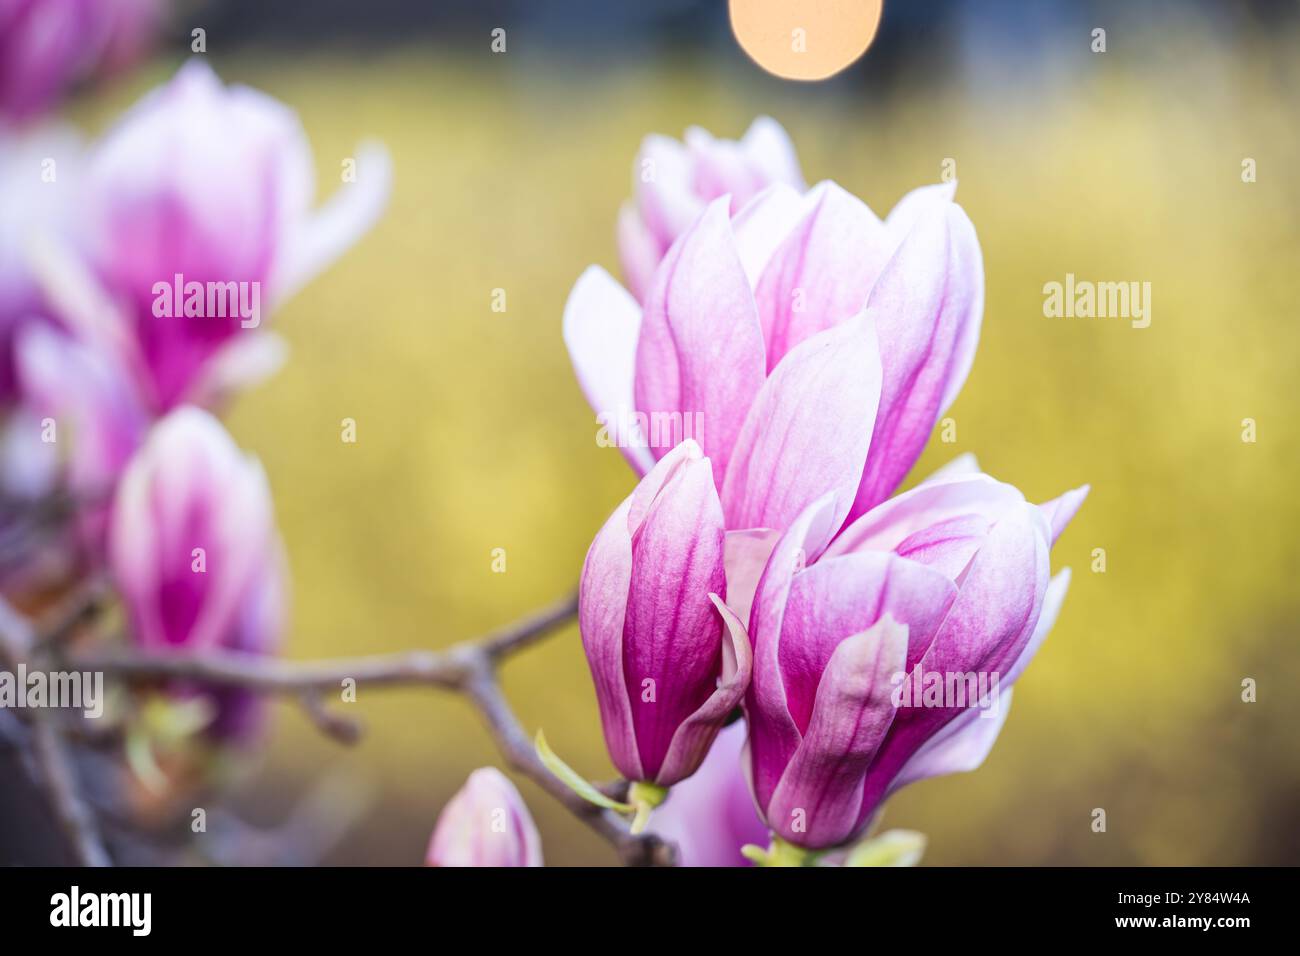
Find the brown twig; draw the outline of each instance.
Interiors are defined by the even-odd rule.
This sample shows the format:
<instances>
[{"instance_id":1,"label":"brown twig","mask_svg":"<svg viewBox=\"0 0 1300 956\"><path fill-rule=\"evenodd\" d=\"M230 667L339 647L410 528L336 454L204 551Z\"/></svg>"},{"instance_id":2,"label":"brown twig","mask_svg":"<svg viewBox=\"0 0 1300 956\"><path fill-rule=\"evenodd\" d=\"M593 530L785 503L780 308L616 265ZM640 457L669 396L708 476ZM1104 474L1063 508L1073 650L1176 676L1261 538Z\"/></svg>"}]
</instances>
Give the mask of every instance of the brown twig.
<instances>
[{"instance_id":1,"label":"brown twig","mask_svg":"<svg viewBox=\"0 0 1300 956\"><path fill-rule=\"evenodd\" d=\"M572 595L508 627L476 639L459 643L443 651L422 651L315 662L294 662L230 652L148 652L128 649L70 656L68 664L79 671L101 671L128 681L182 679L268 694L297 696L323 732L347 740L358 728L324 708L324 693L340 691L345 681L374 686L423 685L463 692L479 711L502 754L510 765L537 783L613 846L622 860L630 865L674 865L676 849L653 834L631 834L625 821L615 813L593 806L574 793L544 766L502 692L496 676L497 665L506 657L535 643L575 616L578 597Z\"/></svg>"},{"instance_id":2,"label":"brown twig","mask_svg":"<svg viewBox=\"0 0 1300 956\"><path fill-rule=\"evenodd\" d=\"M50 800L51 808L79 863L84 866L99 867L111 866L112 862L100 836L94 813L80 796L80 786L60 732L48 715L42 715L33 726L32 751L44 789Z\"/></svg>"}]
</instances>

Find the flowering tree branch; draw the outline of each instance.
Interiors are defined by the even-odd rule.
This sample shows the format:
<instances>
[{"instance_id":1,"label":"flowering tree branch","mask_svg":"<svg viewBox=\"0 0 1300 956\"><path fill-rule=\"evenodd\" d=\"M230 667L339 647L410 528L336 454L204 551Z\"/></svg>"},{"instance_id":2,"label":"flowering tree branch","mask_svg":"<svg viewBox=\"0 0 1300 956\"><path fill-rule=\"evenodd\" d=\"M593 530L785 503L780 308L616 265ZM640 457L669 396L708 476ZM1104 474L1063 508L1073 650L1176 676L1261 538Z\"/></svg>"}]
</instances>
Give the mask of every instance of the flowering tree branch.
<instances>
[{"instance_id":1,"label":"flowering tree branch","mask_svg":"<svg viewBox=\"0 0 1300 956\"><path fill-rule=\"evenodd\" d=\"M615 813L597 808L574 793L542 764L496 679L499 662L549 635L576 615L577 597L573 594L523 619L480 638L468 640L441 651L418 651L311 662L292 662L274 658L216 650L156 652L127 648L70 654L58 651L68 667L81 671L97 671L130 682L177 679L241 689L255 693L297 697L319 728L335 739L352 743L359 737L360 726L325 707L326 695L343 687L346 681L369 686L425 685L463 693L480 712L503 757L515 769L533 780L614 847L622 860L629 865L674 865L677 849L652 834L631 834L625 821Z\"/></svg>"}]
</instances>

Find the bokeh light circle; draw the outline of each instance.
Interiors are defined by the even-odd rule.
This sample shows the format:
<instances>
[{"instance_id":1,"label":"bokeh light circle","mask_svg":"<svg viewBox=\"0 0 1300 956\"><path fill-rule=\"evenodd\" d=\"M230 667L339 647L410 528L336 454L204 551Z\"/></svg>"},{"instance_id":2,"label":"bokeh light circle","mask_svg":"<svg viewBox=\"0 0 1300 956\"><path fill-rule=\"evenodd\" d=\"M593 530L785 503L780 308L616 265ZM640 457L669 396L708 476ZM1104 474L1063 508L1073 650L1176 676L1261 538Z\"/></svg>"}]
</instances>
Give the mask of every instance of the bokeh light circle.
<instances>
[{"instance_id":1,"label":"bokeh light circle","mask_svg":"<svg viewBox=\"0 0 1300 956\"><path fill-rule=\"evenodd\" d=\"M733 33L742 48L764 70L783 78L810 81L825 79L845 69L863 55L876 35L882 11L882 0L728 0Z\"/></svg>"}]
</instances>

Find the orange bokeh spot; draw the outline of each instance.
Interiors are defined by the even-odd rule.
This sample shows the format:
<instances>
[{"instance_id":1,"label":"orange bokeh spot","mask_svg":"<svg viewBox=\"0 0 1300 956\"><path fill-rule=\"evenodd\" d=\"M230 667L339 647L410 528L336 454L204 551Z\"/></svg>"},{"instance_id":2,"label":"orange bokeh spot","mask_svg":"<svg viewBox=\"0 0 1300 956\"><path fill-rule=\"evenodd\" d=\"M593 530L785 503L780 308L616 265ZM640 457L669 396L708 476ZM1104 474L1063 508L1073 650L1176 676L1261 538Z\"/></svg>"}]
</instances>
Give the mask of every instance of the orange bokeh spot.
<instances>
[{"instance_id":1,"label":"orange bokeh spot","mask_svg":"<svg viewBox=\"0 0 1300 956\"><path fill-rule=\"evenodd\" d=\"M841 71L861 57L875 37L882 11L882 0L729 0L730 19L734 35L742 48L763 69L782 78L810 81L824 79Z\"/></svg>"}]
</instances>

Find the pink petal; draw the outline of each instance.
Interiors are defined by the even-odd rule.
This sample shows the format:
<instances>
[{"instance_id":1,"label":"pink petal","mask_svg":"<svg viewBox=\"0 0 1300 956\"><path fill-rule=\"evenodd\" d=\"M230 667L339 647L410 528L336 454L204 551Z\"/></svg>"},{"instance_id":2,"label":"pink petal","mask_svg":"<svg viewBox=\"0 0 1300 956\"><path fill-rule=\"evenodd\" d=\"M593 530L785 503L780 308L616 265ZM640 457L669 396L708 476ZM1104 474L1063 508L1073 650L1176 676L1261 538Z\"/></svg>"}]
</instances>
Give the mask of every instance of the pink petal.
<instances>
[{"instance_id":1,"label":"pink petal","mask_svg":"<svg viewBox=\"0 0 1300 956\"><path fill-rule=\"evenodd\" d=\"M923 674L992 673L1008 674L1033 635L1043 606L1048 579L1048 528L1035 506L1025 504L999 519L968 569L951 610L918 666ZM866 804L875 806L911 755L962 711L954 707L903 707L868 777Z\"/></svg>"},{"instance_id":2,"label":"pink petal","mask_svg":"<svg viewBox=\"0 0 1300 956\"><path fill-rule=\"evenodd\" d=\"M593 541L585 560L579 587L579 620L582 643L595 686L602 727L608 751L615 766L628 780L644 779L633 728L631 706L623 670L623 633L632 562L631 540L627 527L631 501L630 497L612 514Z\"/></svg>"},{"instance_id":3,"label":"pink petal","mask_svg":"<svg viewBox=\"0 0 1300 956\"><path fill-rule=\"evenodd\" d=\"M801 730L807 729L823 673L839 644L851 635L866 631L887 615L910 632L913 648L908 657L919 658L930 643L958 592L956 586L943 574L890 553L866 552L831 559L825 557L794 576L785 610L778 654L790 713Z\"/></svg>"},{"instance_id":4,"label":"pink petal","mask_svg":"<svg viewBox=\"0 0 1300 956\"><path fill-rule=\"evenodd\" d=\"M697 747L708 740L693 735L678 747L675 767L666 764L678 728L699 711L714 692L722 657L722 626L710 596L725 589L723 518L708 459L698 457L698 448L695 454L665 458L656 471L667 465L672 471L632 534L632 569L624 623L623 668L644 779L665 782L663 772L691 773L690 759L704 755ZM630 519L635 520L639 502L634 497Z\"/></svg>"},{"instance_id":5,"label":"pink petal","mask_svg":"<svg viewBox=\"0 0 1300 956\"><path fill-rule=\"evenodd\" d=\"M679 847L679 865L691 867L718 866L736 867L749 865L739 849L746 844L766 845L769 832L756 811L746 783L741 763L746 734L746 723L738 721L720 732L699 769L694 775L673 786L670 797L652 816L649 830Z\"/></svg>"},{"instance_id":6,"label":"pink petal","mask_svg":"<svg viewBox=\"0 0 1300 956\"><path fill-rule=\"evenodd\" d=\"M644 139L634 167L637 204L645 225L662 247L667 248L696 219L704 205L692 190L692 169L687 150L680 142L658 134L651 134Z\"/></svg>"},{"instance_id":7,"label":"pink petal","mask_svg":"<svg viewBox=\"0 0 1300 956\"><path fill-rule=\"evenodd\" d=\"M1047 519L1051 530L1050 540L1053 545L1081 507L1090 490L1090 485L1083 485L1039 506Z\"/></svg>"},{"instance_id":8,"label":"pink petal","mask_svg":"<svg viewBox=\"0 0 1300 956\"><path fill-rule=\"evenodd\" d=\"M847 514L867 456L870 427L879 400L880 358L870 320L863 314L804 341L784 359L758 393L736 443L732 466L722 484L729 528L785 528L821 494L834 491L838 522Z\"/></svg>"},{"instance_id":9,"label":"pink petal","mask_svg":"<svg viewBox=\"0 0 1300 956\"><path fill-rule=\"evenodd\" d=\"M866 311L876 320L883 370L880 410L876 418L870 454L851 516L861 515L888 497L912 468L939 417L961 388L973 359L983 302L983 271L977 239L970 221L958 206L944 201L920 210L910 231L881 273L870 294Z\"/></svg>"},{"instance_id":10,"label":"pink petal","mask_svg":"<svg viewBox=\"0 0 1300 956\"><path fill-rule=\"evenodd\" d=\"M752 295L734 243L726 200L717 200L672 247L661 264L647 299L636 355L635 393L637 410L650 416L650 440L657 457L688 436L697 439L713 461L721 487L742 422L764 380L763 344Z\"/></svg>"},{"instance_id":11,"label":"pink petal","mask_svg":"<svg viewBox=\"0 0 1300 956\"><path fill-rule=\"evenodd\" d=\"M764 269L777 249L786 239L791 231L809 209L807 198L789 186L778 183L765 190L748 203L733 217L732 224L737 250L751 287L756 287Z\"/></svg>"},{"instance_id":12,"label":"pink petal","mask_svg":"<svg viewBox=\"0 0 1300 956\"><path fill-rule=\"evenodd\" d=\"M861 201L830 181L818 185L809 196L810 209L771 256L754 292L767 346L767 366L770 372L789 351L804 340L859 313L866 304L869 292L894 249L893 237L872 211Z\"/></svg>"},{"instance_id":13,"label":"pink petal","mask_svg":"<svg viewBox=\"0 0 1300 956\"><path fill-rule=\"evenodd\" d=\"M580 276L567 301L563 319L563 337L581 387L597 416L638 474L645 475L654 464L654 459L636 422L633 383L637 344L641 323L641 307L606 271L597 266L591 266Z\"/></svg>"},{"instance_id":14,"label":"pink petal","mask_svg":"<svg viewBox=\"0 0 1300 956\"><path fill-rule=\"evenodd\" d=\"M1070 573L1067 569L1053 577L1047 588L1042 610L1032 637L1008 673L1000 677L999 685L1002 689L996 706L987 709L972 707L957 716L923 744L905 764L887 791L893 793L907 784L932 777L977 769L988 755L1007 718L1012 697L1012 685L1036 653L1054 624L1069 585Z\"/></svg>"},{"instance_id":15,"label":"pink petal","mask_svg":"<svg viewBox=\"0 0 1300 956\"><path fill-rule=\"evenodd\" d=\"M785 130L776 120L766 116L761 116L755 119L740 141L740 145L750 164L759 171L768 183L782 183L801 191L806 188L794 146Z\"/></svg>"},{"instance_id":16,"label":"pink petal","mask_svg":"<svg viewBox=\"0 0 1300 956\"><path fill-rule=\"evenodd\" d=\"M824 549L835 529L834 494L825 494L801 513L778 542L759 581L750 617L750 636L754 649L753 675L745 707L751 730L748 752L749 774L757 803L766 805L783 771L801 740L801 734L787 706L784 682L779 662L779 646L786 605L795 574Z\"/></svg>"},{"instance_id":17,"label":"pink petal","mask_svg":"<svg viewBox=\"0 0 1300 956\"><path fill-rule=\"evenodd\" d=\"M755 591L762 573L781 533L775 529L750 529L738 531L727 531L725 546L725 558L727 585L727 603L742 622L748 622Z\"/></svg>"},{"instance_id":18,"label":"pink petal","mask_svg":"<svg viewBox=\"0 0 1300 956\"><path fill-rule=\"evenodd\" d=\"M783 838L808 847L836 846L852 836L862 819L863 777L897 713L892 700L891 676L902 670L907 651L908 629L887 617L868 630L849 637L836 647L820 684L808 729L775 791L766 813L769 825Z\"/></svg>"},{"instance_id":19,"label":"pink petal","mask_svg":"<svg viewBox=\"0 0 1300 956\"><path fill-rule=\"evenodd\" d=\"M619 211L616 234L620 262L625 280L629 289L638 302L643 301L664 250L631 203L624 203Z\"/></svg>"},{"instance_id":20,"label":"pink petal","mask_svg":"<svg viewBox=\"0 0 1300 956\"><path fill-rule=\"evenodd\" d=\"M715 594L709 594L710 599L721 615L726 628L726 638L723 644L723 669L717 689L695 712L678 726L656 780L659 785L670 786L688 777L698 769L719 731L731 713L740 703L748 686L752 671L752 651L744 626L732 610Z\"/></svg>"},{"instance_id":21,"label":"pink petal","mask_svg":"<svg viewBox=\"0 0 1300 956\"><path fill-rule=\"evenodd\" d=\"M975 513L993 517L1025 501L1018 489L982 474L948 481L927 482L876 507L845 528L826 551L831 556L867 549L892 551L912 534L957 516Z\"/></svg>"}]
</instances>

